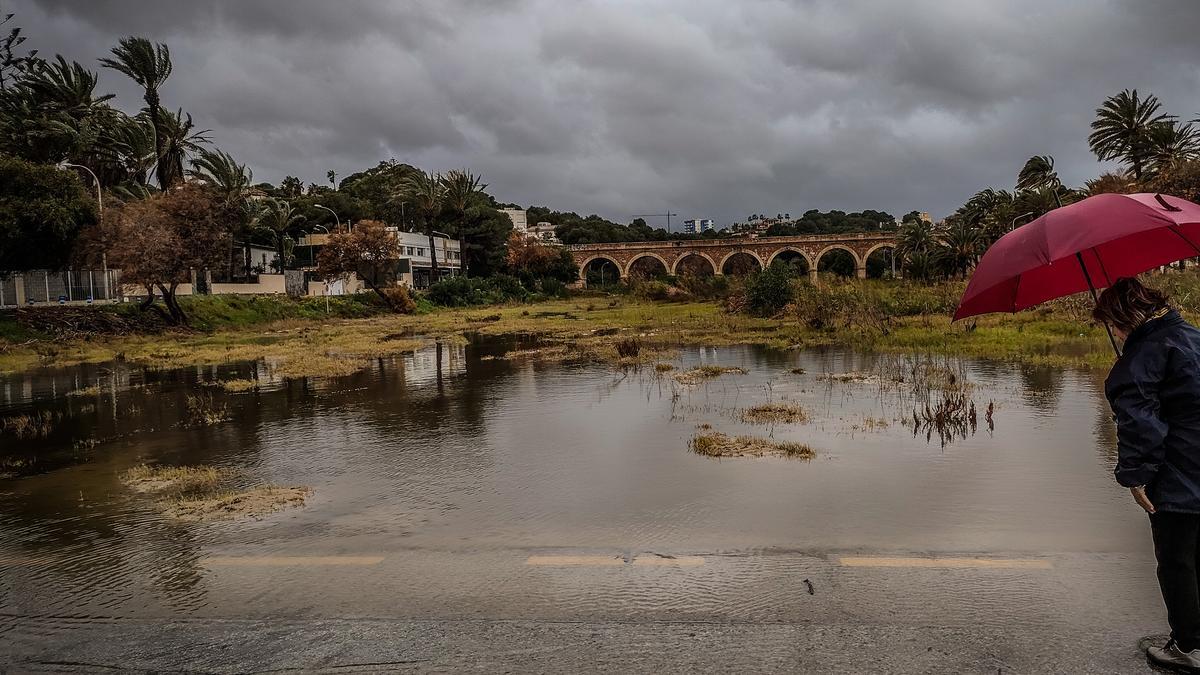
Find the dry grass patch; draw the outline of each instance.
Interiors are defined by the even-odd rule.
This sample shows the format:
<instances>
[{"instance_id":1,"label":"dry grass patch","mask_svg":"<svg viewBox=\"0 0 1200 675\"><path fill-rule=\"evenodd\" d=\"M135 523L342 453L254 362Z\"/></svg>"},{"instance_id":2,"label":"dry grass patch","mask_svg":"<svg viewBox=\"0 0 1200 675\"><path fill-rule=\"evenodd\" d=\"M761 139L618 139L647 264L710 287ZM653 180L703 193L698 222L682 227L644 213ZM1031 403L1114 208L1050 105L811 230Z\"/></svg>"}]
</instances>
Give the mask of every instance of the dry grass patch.
<instances>
[{"instance_id":1,"label":"dry grass patch","mask_svg":"<svg viewBox=\"0 0 1200 675\"><path fill-rule=\"evenodd\" d=\"M788 424L803 423L808 420L808 415L804 408L795 404L769 403L748 408L742 411L740 417L743 422L758 424L783 423Z\"/></svg>"},{"instance_id":2,"label":"dry grass patch","mask_svg":"<svg viewBox=\"0 0 1200 675\"><path fill-rule=\"evenodd\" d=\"M253 390L258 387L258 381L250 379L234 379L230 380L224 380L213 383L215 386L219 386L226 391L232 393L239 393Z\"/></svg>"},{"instance_id":3,"label":"dry grass patch","mask_svg":"<svg viewBox=\"0 0 1200 675\"><path fill-rule=\"evenodd\" d=\"M690 369L675 375L675 379L682 384L688 385L697 384L706 380L718 377L725 374L747 374L746 370L739 367L728 367L712 365L705 365Z\"/></svg>"},{"instance_id":4,"label":"dry grass patch","mask_svg":"<svg viewBox=\"0 0 1200 675\"><path fill-rule=\"evenodd\" d=\"M655 365L655 371L659 373L663 373L668 372L674 370L674 366L669 363L659 363Z\"/></svg>"},{"instance_id":5,"label":"dry grass patch","mask_svg":"<svg viewBox=\"0 0 1200 675\"><path fill-rule=\"evenodd\" d=\"M163 503L164 510L170 516L186 522L204 522L250 518L257 518L292 507L303 506L312 489L305 487L285 487L270 485L263 485L243 491L180 497Z\"/></svg>"},{"instance_id":6,"label":"dry grass patch","mask_svg":"<svg viewBox=\"0 0 1200 675\"><path fill-rule=\"evenodd\" d=\"M770 439L750 436L731 436L718 432L696 434L689 442L689 449L697 454L709 457L748 457L775 456L798 459L812 459L816 453L808 446L801 443L775 441Z\"/></svg>"},{"instance_id":7,"label":"dry grass patch","mask_svg":"<svg viewBox=\"0 0 1200 675\"><path fill-rule=\"evenodd\" d=\"M98 396L101 392L99 385L93 385L69 392L68 392L67 396L72 397L91 397Z\"/></svg>"},{"instance_id":8,"label":"dry grass patch","mask_svg":"<svg viewBox=\"0 0 1200 675\"><path fill-rule=\"evenodd\" d=\"M121 477L122 481L137 492L148 493L174 492L179 494L211 491L222 481L233 475L231 471L210 466L156 466L140 465L125 472Z\"/></svg>"},{"instance_id":9,"label":"dry grass patch","mask_svg":"<svg viewBox=\"0 0 1200 675\"><path fill-rule=\"evenodd\" d=\"M156 505L168 516L190 522L203 522L251 517L256 518L290 507L303 505L311 490L307 487L284 487L272 485L261 485L235 491L224 488L225 484L238 477L235 471L208 466L193 466L171 467L142 465L131 469L120 476L123 482L136 492L154 496Z\"/></svg>"}]
</instances>

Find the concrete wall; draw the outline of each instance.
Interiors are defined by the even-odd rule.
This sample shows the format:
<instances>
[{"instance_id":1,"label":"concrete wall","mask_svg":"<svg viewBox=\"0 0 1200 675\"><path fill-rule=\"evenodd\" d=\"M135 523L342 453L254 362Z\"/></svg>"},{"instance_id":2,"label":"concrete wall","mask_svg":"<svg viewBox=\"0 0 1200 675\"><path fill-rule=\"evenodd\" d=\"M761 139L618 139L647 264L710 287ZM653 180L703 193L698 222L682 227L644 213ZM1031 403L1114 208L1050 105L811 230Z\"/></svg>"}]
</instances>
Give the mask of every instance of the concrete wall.
<instances>
[{"instance_id":1,"label":"concrete wall","mask_svg":"<svg viewBox=\"0 0 1200 675\"><path fill-rule=\"evenodd\" d=\"M269 294L286 294L286 287L285 276L281 274L260 274L258 284L212 283L211 293L215 295L226 294L244 294L248 295Z\"/></svg>"}]
</instances>

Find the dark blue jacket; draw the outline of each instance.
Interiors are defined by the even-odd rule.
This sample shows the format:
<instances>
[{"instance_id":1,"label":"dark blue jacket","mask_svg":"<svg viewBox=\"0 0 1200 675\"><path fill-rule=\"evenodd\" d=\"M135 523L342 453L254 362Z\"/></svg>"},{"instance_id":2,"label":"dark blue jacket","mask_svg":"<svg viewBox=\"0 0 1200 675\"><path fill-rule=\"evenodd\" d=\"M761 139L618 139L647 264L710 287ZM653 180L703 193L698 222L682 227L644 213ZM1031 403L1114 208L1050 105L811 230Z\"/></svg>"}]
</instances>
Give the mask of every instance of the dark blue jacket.
<instances>
[{"instance_id":1,"label":"dark blue jacket","mask_svg":"<svg viewBox=\"0 0 1200 675\"><path fill-rule=\"evenodd\" d=\"M1133 331L1126 340L1123 354L1114 366L1105 384L1106 395L1115 414L1118 440L1118 461L1115 471L1116 480L1125 487L1145 485L1149 499L1158 511L1200 513L1200 330L1188 323L1174 310L1162 317L1148 321Z\"/></svg>"}]
</instances>

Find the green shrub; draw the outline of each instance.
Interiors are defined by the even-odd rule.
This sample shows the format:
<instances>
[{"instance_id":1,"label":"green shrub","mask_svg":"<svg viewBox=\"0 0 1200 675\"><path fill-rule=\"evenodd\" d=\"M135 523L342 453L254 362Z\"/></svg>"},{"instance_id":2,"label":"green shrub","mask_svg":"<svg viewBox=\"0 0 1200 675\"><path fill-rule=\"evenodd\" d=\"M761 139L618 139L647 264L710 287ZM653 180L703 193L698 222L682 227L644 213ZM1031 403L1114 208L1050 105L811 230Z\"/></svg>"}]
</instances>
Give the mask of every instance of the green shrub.
<instances>
[{"instance_id":1,"label":"green shrub","mask_svg":"<svg viewBox=\"0 0 1200 675\"><path fill-rule=\"evenodd\" d=\"M724 275L700 275L688 274L675 277L675 285L696 299L720 299L726 297L730 292L731 287L729 277Z\"/></svg>"},{"instance_id":2,"label":"green shrub","mask_svg":"<svg viewBox=\"0 0 1200 675\"><path fill-rule=\"evenodd\" d=\"M456 307L482 305L525 300L529 297L529 292L514 276L499 275L487 278L479 278L458 276L441 280L430 286L424 297L436 305L444 307Z\"/></svg>"},{"instance_id":3,"label":"green shrub","mask_svg":"<svg viewBox=\"0 0 1200 675\"><path fill-rule=\"evenodd\" d=\"M792 282L793 278L792 270L784 265L771 265L767 269L750 275L745 283L746 305L749 312L757 316L772 316L779 313L793 298Z\"/></svg>"}]
</instances>

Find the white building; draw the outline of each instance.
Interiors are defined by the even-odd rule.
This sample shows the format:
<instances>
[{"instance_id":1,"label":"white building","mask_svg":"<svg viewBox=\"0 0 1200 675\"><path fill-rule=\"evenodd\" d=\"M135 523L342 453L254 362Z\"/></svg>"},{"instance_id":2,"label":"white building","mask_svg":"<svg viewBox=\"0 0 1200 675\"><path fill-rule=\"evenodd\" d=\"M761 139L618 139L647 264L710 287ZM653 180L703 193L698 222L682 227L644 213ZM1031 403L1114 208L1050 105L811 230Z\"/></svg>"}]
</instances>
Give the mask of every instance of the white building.
<instances>
[{"instance_id":1,"label":"white building","mask_svg":"<svg viewBox=\"0 0 1200 675\"><path fill-rule=\"evenodd\" d=\"M538 241L546 244L557 245L561 243L557 236L554 225L548 222L540 222L535 225L526 229L526 236L537 239Z\"/></svg>"},{"instance_id":2,"label":"white building","mask_svg":"<svg viewBox=\"0 0 1200 675\"><path fill-rule=\"evenodd\" d=\"M509 216L513 224L514 231L525 234L528 228L527 215L527 211L523 209L501 209L502 212Z\"/></svg>"},{"instance_id":3,"label":"white building","mask_svg":"<svg viewBox=\"0 0 1200 675\"><path fill-rule=\"evenodd\" d=\"M411 288L426 288L430 283L432 272L432 263L429 237L422 233L404 232L395 227L388 227L389 231L397 238L399 246L399 256L397 261L396 276L398 282ZM455 276L462 273L462 257L460 241L435 235L433 252L436 256L440 277ZM302 237L297 245L296 258L306 271L314 271L320 249L328 241L329 235L324 233L311 233ZM348 288L357 288L356 284L349 284Z\"/></svg>"},{"instance_id":4,"label":"white building","mask_svg":"<svg viewBox=\"0 0 1200 675\"><path fill-rule=\"evenodd\" d=\"M684 232L690 234L694 234L713 231L715 228L714 219L691 219L684 221Z\"/></svg>"}]
</instances>

